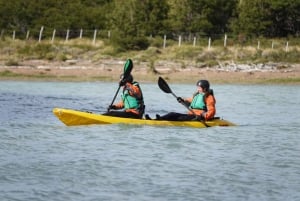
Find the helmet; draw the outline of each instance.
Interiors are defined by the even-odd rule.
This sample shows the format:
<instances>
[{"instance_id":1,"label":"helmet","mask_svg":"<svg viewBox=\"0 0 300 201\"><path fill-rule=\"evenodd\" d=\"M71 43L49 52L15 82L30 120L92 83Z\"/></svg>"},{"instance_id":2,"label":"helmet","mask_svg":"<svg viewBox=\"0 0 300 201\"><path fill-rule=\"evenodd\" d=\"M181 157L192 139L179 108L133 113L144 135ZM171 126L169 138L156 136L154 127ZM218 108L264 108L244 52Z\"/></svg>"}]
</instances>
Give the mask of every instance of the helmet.
<instances>
[{"instance_id":1,"label":"helmet","mask_svg":"<svg viewBox=\"0 0 300 201\"><path fill-rule=\"evenodd\" d=\"M124 80L123 81L132 83L133 81L133 76L130 74L128 75L126 79L124 79L124 74L121 74L120 76L120 80Z\"/></svg>"},{"instance_id":2,"label":"helmet","mask_svg":"<svg viewBox=\"0 0 300 201\"><path fill-rule=\"evenodd\" d=\"M210 85L208 81L206 80L199 80L196 85L202 87L204 91L209 91Z\"/></svg>"}]
</instances>

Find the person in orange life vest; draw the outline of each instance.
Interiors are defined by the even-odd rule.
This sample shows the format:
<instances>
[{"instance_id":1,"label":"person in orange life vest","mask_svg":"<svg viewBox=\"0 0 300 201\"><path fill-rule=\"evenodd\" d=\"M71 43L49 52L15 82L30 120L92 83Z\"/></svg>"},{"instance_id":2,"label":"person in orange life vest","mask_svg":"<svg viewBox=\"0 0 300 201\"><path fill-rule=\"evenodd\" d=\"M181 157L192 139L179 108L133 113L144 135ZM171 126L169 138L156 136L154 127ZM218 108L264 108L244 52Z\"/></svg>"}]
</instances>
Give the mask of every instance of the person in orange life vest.
<instances>
[{"instance_id":1,"label":"person in orange life vest","mask_svg":"<svg viewBox=\"0 0 300 201\"><path fill-rule=\"evenodd\" d=\"M192 97L184 99L180 97L177 98L177 102L185 104L190 106L189 107L193 112L189 111L188 114L184 114L172 112L167 114L163 116L156 115L157 119L162 120L169 120L178 121L191 120L195 119L195 114L197 115L197 119L200 120L208 120L213 119L216 112L216 106L215 108L216 101L209 83L207 80L200 80L196 83L197 87L197 90Z\"/></svg>"},{"instance_id":2,"label":"person in orange life vest","mask_svg":"<svg viewBox=\"0 0 300 201\"><path fill-rule=\"evenodd\" d=\"M133 81L133 78L131 74L126 78L124 80L123 75L123 73L120 77L120 81L118 85L123 86L123 92L121 97L122 97L121 101L116 104L109 106L108 111L102 115L104 115L121 117L130 118L134 118L139 119L143 117L145 107L144 104L143 94L138 82ZM125 109L122 111L109 111L110 109L116 110Z\"/></svg>"}]
</instances>

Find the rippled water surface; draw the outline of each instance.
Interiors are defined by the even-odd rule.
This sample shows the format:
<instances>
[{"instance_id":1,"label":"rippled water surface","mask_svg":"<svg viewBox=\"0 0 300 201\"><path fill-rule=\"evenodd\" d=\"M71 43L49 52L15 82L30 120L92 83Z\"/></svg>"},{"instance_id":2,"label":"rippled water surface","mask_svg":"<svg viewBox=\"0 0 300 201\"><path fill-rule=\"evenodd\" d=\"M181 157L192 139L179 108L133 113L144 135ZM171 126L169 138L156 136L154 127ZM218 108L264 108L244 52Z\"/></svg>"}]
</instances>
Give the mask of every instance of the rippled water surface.
<instances>
[{"instance_id":1,"label":"rippled water surface","mask_svg":"<svg viewBox=\"0 0 300 201\"><path fill-rule=\"evenodd\" d=\"M236 127L215 127L202 129L171 127L135 126L118 125L66 127L51 113L54 106L103 113L111 102L118 86L114 83L24 82L0 81L0 201L23 200L57 200L61 201L72 200L80 201L91 200L202 200L226 200L230 201L239 200L300 200L300 86L260 85L217 85L213 86L217 102L217 115L238 124ZM186 112L185 108L177 102L172 95L163 93L156 84L142 83L148 113L152 116L172 111ZM181 85L168 83L176 95L186 97L195 91L195 85Z\"/></svg>"}]
</instances>

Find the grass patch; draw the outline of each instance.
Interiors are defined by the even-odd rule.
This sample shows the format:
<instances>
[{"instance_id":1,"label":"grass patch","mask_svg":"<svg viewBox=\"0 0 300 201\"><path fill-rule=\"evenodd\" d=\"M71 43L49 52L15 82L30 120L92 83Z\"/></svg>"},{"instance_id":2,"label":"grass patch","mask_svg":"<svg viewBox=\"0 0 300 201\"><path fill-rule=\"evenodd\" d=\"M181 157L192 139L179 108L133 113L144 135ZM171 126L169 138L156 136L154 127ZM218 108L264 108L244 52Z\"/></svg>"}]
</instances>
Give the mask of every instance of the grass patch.
<instances>
[{"instance_id":1,"label":"grass patch","mask_svg":"<svg viewBox=\"0 0 300 201\"><path fill-rule=\"evenodd\" d=\"M0 72L0 80L7 80L5 79L12 80L24 80L29 81L40 80L59 81L78 81L87 80L76 76L63 76L47 75L42 73L40 74L36 74L28 75L16 73L15 73L8 70ZM92 78L91 80L93 80Z\"/></svg>"},{"instance_id":2,"label":"grass patch","mask_svg":"<svg viewBox=\"0 0 300 201\"><path fill-rule=\"evenodd\" d=\"M110 81L114 80L109 76L93 76L91 77L90 78L90 79L95 80Z\"/></svg>"},{"instance_id":3,"label":"grass patch","mask_svg":"<svg viewBox=\"0 0 300 201\"><path fill-rule=\"evenodd\" d=\"M21 78L19 77L28 78L53 78L57 76L47 75L43 74L45 73L35 74L27 75L25 74L15 73L11 71L7 70L0 72L0 77L5 78L5 77L14 78L12 77Z\"/></svg>"},{"instance_id":4,"label":"grass patch","mask_svg":"<svg viewBox=\"0 0 300 201\"><path fill-rule=\"evenodd\" d=\"M4 63L6 64L4 65L9 66L19 66L19 62L13 59L10 59Z\"/></svg>"},{"instance_id":5,"label":"grass patch","mask_svg":"<svg viewBox=\"0 0 300 201\"><path fill-rule=\"evenodd\" d=\"M300 78L275 78L273 79L268 79L264 81L265 83L280 84L300 84Z\"/></svg>"},{"instance_id":6,"label":"grass patch","mask_svg":"<svg viewBox=\"0 0 300 201\"><path fill-rule=\"evenodd\" d=\"M145 61L153 60L154 61L162 60L187 61L196 61L196 63L212 63L211 60L226 61L232 61L236 63L240 63L259 62L263 63L268 62L275 62L300 63L300 47L296 40L290 41L290 45L288 49L285 48L284 41L261 39L261 46L259 50L257 46L257 41L243 46L237 44L224 47L222 43L214 43L209 50L205 44L198 44L194 46L191 42L183 42L180 47L177 41L168 40L165 49L163 46L163 42L161 38L152 38L150 47L144 50L134 51L119 51L108 42L100 41L93 45L92 41L85 39L77 39L66 41L62 40L58 40L52 43L49 41L36 42L38 41L27 41L17 40L13 41L8 39L0 42L0 59L12 65L14 60L44 59L54 61L65 61L69 59L87 59L95 61L107 58L131 58L136 60ZM275 48L270 48L272 43Z\"/></svg>"},{"instance_id":7,"label":"grass patch","mask_svg":"<svg viewBox=\"0 0 300 201\"><path fill-rule=\"evenodd\" d=\"M0 77L19 77L24 75L16 73L15 73L8 70L7 70L0 72Z\"/></svg>"}]
</instances>

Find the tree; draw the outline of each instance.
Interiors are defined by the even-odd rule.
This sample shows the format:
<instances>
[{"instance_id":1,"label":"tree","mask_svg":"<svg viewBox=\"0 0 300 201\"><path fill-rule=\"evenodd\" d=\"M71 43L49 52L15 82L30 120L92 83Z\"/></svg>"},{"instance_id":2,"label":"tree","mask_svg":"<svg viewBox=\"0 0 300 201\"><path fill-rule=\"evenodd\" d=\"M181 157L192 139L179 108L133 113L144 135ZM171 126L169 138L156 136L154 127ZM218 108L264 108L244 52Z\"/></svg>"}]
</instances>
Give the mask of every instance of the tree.
<instances>
[{"instance_id":1,"label":"tree","mask_svg":"<svg viewBox=\"0 0 300 201\"><path fill-rule=\"evenodd\" d=\"M171 27L176 32L186 32L193 33L197 32L204 33L209 35L219 33L223 33L228 31L229 19L231 18L234 11L236 7L236 0L169 0L171 8L169 15Z\"/></svg>"},{"instance_id":2,"label":"tree","mask_svg":"<svg viewBox=\"0 0 300 201\"><path fill-rule=\"evenodd\" d=\"M191 31L189 27L191 27L191 22L193 14L190 6L188 0L170 0L168 1L170 8L170 10L168 14L169 24L172 32L187 32Z\"/></svg>"},{"instance_id":3,"label":"tree","mask_svg":"<svg viewBox=\"0 0 300 201\"><path fill-rule=\"evenodd\" d=\"M167 21L168 17L169 7L166 0L144 0L142 1L137 1L137 5L136 9L138 20L139 26L143 29L144 29L146 35L152 35L152 36L164 34L167 30L168 24L167 26Z\"/></svg>"},{"instance_id":4,"label":"tree","mask_svg":"<svg viewBox=\"0 0 300 201\"><path fill-rule=\"evenodd\" d=\"M145 49L149 46L149 42L145 35L145 27L140 19L144 19L145 14L142 9L142 3L138 0L131 0L127 1L119 0L114 0L113 10L109 16L111 20L110 23L110 27L113 31L112 36L112 43L116 46L122 51L132 49L136 50Z\"/></svg>"},{"instance_id":5,"label":"tree","mask_svg":"<svg viewBox=\"0 0 300 201\"><path fill-rule=\"evenodd\" d=\"M299 33L300 31L300 1L298 0L287 0L283 1L279 0L272 0L271 3L272 24L270 27L269 32L269 36L285 37L289 35L295 35Z\"/></svg>"},{"instance_id":6,"label":"tree","mask_svg":"<svg viewBox=\"0 0 300 201\"><path fill-rule=\"evenodd\" d=\"M298 33L300 29L300 1L296 0L288 0L284 1L280 0L240 0L238 7L238 17L234 22L233 20L232 26L234 33L243 33L247 35L253 35L258 36L260 35L268 37L282 37L286 36L290 34L294 35Z\"/></svg>"},{"instance_id":7,"label":"tree","mask_svg":"<svg viewBox=\"0 0 300 201\"><path fill-rule=\"evenodd\" d=\"M25 31L30 25L29 23L30 15L27 14L27 10L26 3L21 0L8 1L0 0L0 27L2 28L18 30Z\"/></svg>"}]
</instances>

